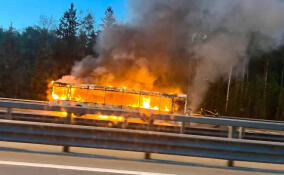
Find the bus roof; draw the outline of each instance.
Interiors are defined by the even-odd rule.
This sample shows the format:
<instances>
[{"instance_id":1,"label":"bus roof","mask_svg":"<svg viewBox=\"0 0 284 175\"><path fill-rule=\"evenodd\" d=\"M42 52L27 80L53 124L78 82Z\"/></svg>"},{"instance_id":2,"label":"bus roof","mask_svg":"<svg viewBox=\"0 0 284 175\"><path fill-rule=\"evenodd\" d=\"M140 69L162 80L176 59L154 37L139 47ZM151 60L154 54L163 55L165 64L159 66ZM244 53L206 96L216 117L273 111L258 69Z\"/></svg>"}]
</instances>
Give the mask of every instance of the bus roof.
<instances>
[{"instance_id":1,"label":"bus roof","mask_svg":"<svg viewBox=\"0 0 284 175\"><path fill-rule=\"evenodd\" d=\"M119 87L107 86L92 84L83 84L71 83L67 83L59 81L55 81L53 84L53 85L64 86L69 86L74 88L89 89L98 90L115 91L119 92L123 91L124 92L146 95L158 95L168 97L174 97L187 98L187 96L188 95L184 94L164 93L158 92L149 91L132 89L124 87Z\"/></svg>"}]
</instances>

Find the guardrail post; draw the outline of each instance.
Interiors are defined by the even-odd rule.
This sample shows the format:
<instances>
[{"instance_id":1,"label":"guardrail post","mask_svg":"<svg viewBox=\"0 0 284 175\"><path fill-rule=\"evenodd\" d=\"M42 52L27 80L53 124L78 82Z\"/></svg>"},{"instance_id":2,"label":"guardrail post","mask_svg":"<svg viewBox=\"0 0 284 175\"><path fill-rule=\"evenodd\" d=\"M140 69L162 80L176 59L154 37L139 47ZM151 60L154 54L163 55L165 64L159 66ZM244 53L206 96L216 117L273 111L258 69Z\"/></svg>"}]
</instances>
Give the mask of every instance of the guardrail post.
<instances>
[{"instance_id":1,"label":"guardrail post","mask_svg":"<svg viewBox=\"0 0 284 175\"><path fill-rule=\"evenodd\" d=\"M66 122L69 124L73 123L72 122L72 113L68 112L66 118ZM68 153L70 152L69 147L70 146L63 146L63 152Z\"/></svg>"},{"instance_id":2,"label":"guardrail post","mask_svg":"<svg viewBox=\"0 0 284 175\"><path fill-rule=\"evenodd\" d=\"M122 128L127 128L128 124L128 118L126 117L124 117L124 120L122 124Z\"/></svg>"},{"instance_id":3,"label":"guardrail post","mask_svg":"<svg viewBox=\"0 0 284 175\"><path fill-rule=\"evenodd\" d=\"M63 152L68 153L70 152L69 147L70 146L63 146Z\"/></svg>"},{"instance_id":4,"label":"guardrail post","mask_svg":"<svg viewBox=\"0 0 284 175\"><path fill-rule=\"evenodd\" d=\"M237 130L235 129L238 129L234 126L229 126L228 129L228 138L237 138Z\"/></svg>"},{"instance_id":5,"label":"guardrail post","mask_svg":"<svg viewBox=\"0 0 284 175\"><path fill-rule=\"evenodd\" d=\"M149 152L145 152L145 154L144 159L149 160L151 159L151 154Z\"/></svg>"},{"instance_id":6,"label":"guardrail post","mask_svg":"<svg viewBox=\"0 0 284 175\"><path fill-rule=\"evenodd\" d=\"M6 115L7 119L12 120L12 108L8 107L7 110L7 117Z\"/></svg>"},{"instance_id":7,"label":"guardrail post","mask_svg":"<svg viewBox=\"0 0 284 175\"><path fill-rule=\"evenodd\" d=\"M73 123L72 122L72 113L68 112L66 118L66 122L69 124Z\"/></svg>"},{"instance_id":8,"label":"guardrail post","mask_svg":"<svg viewBox=\"0 0 284 175\"><path fill-rule=\"evenodd\" d=\"M153 128L154 120L152 119L151 118L148 124L147 130L151 130ZM145 152L144 157L144 159L149 160L151 159L151 153L149 152Z\"/></svg>"},{"instance_id":9,"label":"guardrail post","mask_svg":"<svg viewBox=\"0 0 284 175\"><path fill-rule=\"evenodd\" d=\"M153 128L154 120L151 118L148 123L147 130L151 130Z\"/></svg>"},{"instance_id":10,"label":"guardrail post","mask_svg":"<svg viewBox=\"0 0 284 175\"><path fill-rule=\"evenodd\" d=\"M181 122L180 132L181 134L184 133L185 129L185 122Z\"/></svg>"},{"instance_id":11,"label":"guardrail post","mask_svg":"<svg viewBox=\"0 0 284 175\"><path fill-rule=\"evenodd\" d=\"M243 127L239 127L238 138L241 139L244 137L245 132L245 128Z\"/></svg>"},{"instance_id":12,"label":"guardrail post","mask_svg":"<svg viewBox=\"0 0 284 175\"><path fill-rule=\"evenodd\" d=\"M238 137L237 132L236 128L237 129L235 126L228 126L228 138L237 138ZM233 167L234 165L234 160L228 160L227 165L229 167Z\"/></svg>"}]
</instances>

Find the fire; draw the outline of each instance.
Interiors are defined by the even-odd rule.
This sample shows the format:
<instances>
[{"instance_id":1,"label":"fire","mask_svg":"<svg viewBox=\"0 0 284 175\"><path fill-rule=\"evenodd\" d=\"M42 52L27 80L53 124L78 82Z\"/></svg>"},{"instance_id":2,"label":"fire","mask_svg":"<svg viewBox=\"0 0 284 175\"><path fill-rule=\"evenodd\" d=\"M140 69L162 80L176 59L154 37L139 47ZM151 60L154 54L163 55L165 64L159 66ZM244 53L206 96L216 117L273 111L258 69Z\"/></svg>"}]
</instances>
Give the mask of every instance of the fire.
<instances>
[{"instance_id":1,"label":"fire","mask_svg":"<svg viewBox=\"0 0 284 175\"><path fill-rule=\"evenodd\" d=\"M123 116L107 115L103 115L99 113L97 114L88 114L86 117L86 118L100 120L106 120L114 122L122 122L124 121L124 117ZM62 117L67 117L68 115L68 113L66 112L57 112L57 116L58 115ZM73 119L74 118L77 117L79 117L74 114L72 114Z\"/></svg>"},{"instance_id":2,"label":"fire","mask_svg":"<svg viewBox=\"0 0 284 175\"><path fill-rule=\"evenodd\" d=\"M159 110L158 106L151 107L153 106L149 105L151 104L151 100L148 96L148 98L144 97L142 99L142 108L148 109Z\"/></svg>"},{"instance_id":3,"label":"fire","mask_svg":"<svg viewBox=\"0 0 284 175\"><path fill-rule=\"evenodd\" d=\"M116 122L120 122L124 121L124 117L120 116L108 115L103 115L99 114L97 115L93 115L92 119L93 118L104 120L108 120Z\"/></svg>"},{"instance_id":4,"label":"fire","mask_svg":"<svg viewBox=\"0 0 284 175\"><path fill-rule=\"evenodd\" d=\"M130 111L134 111L142 113L146 115L154 113L183 113L184 109L186 96L182 94L169 94L157 92L146 91L131 89L127 88L127 86L121 86L121 88L110 86L105 86L86 84L76 84L57 82L52 82L52 91L50 96L50 100L51 104L64 105L72 105L85 107L89 107L102 108L123 110ZM99 114L93 114L91 115L84 115L84 117L101 120L106 120L116 122L124 122L124 116L107 115ZM72 114L73 117L81 117L80 115ZM61 116L66 116L63 112Z\"/></svg>"},{"instance_id":5,"label":"fire","mask_svg":"<svg viewBox=\"0 0 284 175\"><path fill-rule=\"evenodd\" d=\"M169 111L168 107L166 105L165 107L165 111Z\"/></svg>"},{"instance_id":6,"label":"fire","mask_svg":"<svg viewBox=\"0 0 284 175\"><path fill-rule=\"evenodd\" d=\"M60 97L56 94L52 93L52 97L54 100L58 100L59 98Z\"/></svg>"},{"instance_id":7,"label":"fire","mask_svg":"<svg viewBox=\"0 0 284 175\"><path fill-rule=\"evenodd\" d=\"M73 85L64 83L60 84L55 84L52 82L54 84L52 88L51 100L58 100L74 102L84 102L100 104L104 106L108 106L116 107L120 106L121 108L126 107L130 107L137 108L168 112L172 110L171 105L173 99L171 97L163 96L159 93L147 91L144 91L129 89L125 86L118 88L110 86L99 86L95 85L90 89L87 88L90 86L84 85Z\"/></svg>"},{"instance_id":8,"label":"fire","mask_svg":"<svg viewBox=\"0 0 284 175\"><path fill-rule=\"evenodd\" d=\"M52 98L55 100L67 100L67 99L66 95L62 95L60 96L54 93L52 93Z\"/></svg>"},{"instance_id":9,"label":"fire","mask_svg":"<svg viewBox=\"0 0 284 175\"><path fill-rule=\"evenodd\" d=\"M142 102L143 106L141 107L145 108L150 109L150 98L144 98L143 96L143 104Z\"/></svg>"}]
</instances>

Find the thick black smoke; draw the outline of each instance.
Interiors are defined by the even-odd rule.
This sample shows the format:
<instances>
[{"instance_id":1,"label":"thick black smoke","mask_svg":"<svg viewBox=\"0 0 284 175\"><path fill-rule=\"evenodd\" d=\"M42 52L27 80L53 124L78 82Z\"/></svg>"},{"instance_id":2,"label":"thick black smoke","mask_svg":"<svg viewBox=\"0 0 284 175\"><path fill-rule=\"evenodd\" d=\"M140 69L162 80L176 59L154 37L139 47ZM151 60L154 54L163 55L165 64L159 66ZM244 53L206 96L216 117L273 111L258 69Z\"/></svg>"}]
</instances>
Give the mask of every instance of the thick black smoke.
<instances>
[{"instance_id":1,"label":"thick black smoke","mask_svg":"<svg viewBox=\"0 0 284 175\"><path fill-rule=\"evenodd\" d=\"M280 0L166 0L129 0L130 11L128 23L116 24L101 33L98 43L95 47L99 54L99 58L94 58L88 57L75 64L71 73L71 78L79 82L111 85L118 86L124 85L131 88L137 88L149 90L153 90L177 92L174 89L187 93L188 89L190 90L191 106L194 109L198 108L208 88L209 84L222 76L226 77L232 68L237 69L239 65L246 66L247 50L251 33L257 31L270 38L270 41L262 41L262 49L267 50L272 48L272 44L276 42L281 38L284 27L284 3ZM62 78L66 81L70 81L70 76Z\"/></svg>"}]
</instances>

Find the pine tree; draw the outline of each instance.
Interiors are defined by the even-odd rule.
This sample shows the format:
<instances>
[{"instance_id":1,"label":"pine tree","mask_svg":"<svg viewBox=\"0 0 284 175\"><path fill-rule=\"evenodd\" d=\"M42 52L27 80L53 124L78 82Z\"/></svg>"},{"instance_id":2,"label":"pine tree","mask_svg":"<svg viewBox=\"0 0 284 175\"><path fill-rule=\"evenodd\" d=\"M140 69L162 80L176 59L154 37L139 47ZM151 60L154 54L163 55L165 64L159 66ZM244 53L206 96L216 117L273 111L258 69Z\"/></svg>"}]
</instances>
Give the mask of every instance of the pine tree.
<instances>
[{"instance_id":1,"label":"pine tree","mask_svg":"<svg viewBox=\"0 0 284 175\"><path fill-rule=\"evenodd\" d=\"M76 9L74 9L74 5L75 4L71 3L70 9L69 9L65 12L63 16L60 20L60 23L58 28L56 31L57 36L62 39L69 41L75 41L78 28L79 25L76 14Z\"/></svg>"},{"instance_id":2,"label":"pine tree","mask_svg":"<svg viewBox=\"0 0 284 175\"><path fill-rule=\"evenodd\" d=\"M79 22L76 14L76 10L73 3L72 2L70 8L66 11L61 19L58 27L56 31L57 37L56 44L55 42L54 58L57 62L56 66L57 68L56 72L58 72L58 78L69 73L70 73L72 67L75 61L81 58L80 52L80 48L78 44L78 40L77 38L78 34Z\"/></svg>"},{"instance_id":3,"label":"pine tree","mask_svg":"<svg viewBox=\"0 0 284 175\"><path fill-rule=\"evenodd\" d=\"M12 25L11 24L8 31L6 31L2 42L0 46L0 68L1 72L0 74L0 78L2 81L0 83L0 88L1 96L10 97L17 97L17 95L19 91L19 84L22 79L21 68L23 68L22 64L20 63L19 54L20 56L19 39L19 33L14 29Z\"/></svg>"},{"instance_id":4,"label":"pine tree","mask_svg":"<svg viewBox=\"0 0 284 175\"><path fill-rule=\"evenodd\" d=\"M89 13L81 20L81 25L79 35L80 45L80 49L84 50L85 54L93 54L94 56L93 47L95 43L96 38L96 34L94 24L95 26L95 21L93 15Z\"/></svg>"},{"instance_id":5,"label":"pine tree","mask_svg":"<svg viewBox=\"0 0 284 175\"><path fill-rule=\"evenodd\" d=\"M108 7L106 11L105 12L105 17L103 18L102 19L103 24L101 25L103 30L107 30L111 28L116 22L116 19L114 15L114 11L113 11L112 7Z\"/></svg>"}]
</instances>

